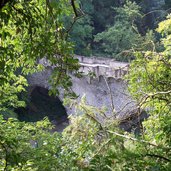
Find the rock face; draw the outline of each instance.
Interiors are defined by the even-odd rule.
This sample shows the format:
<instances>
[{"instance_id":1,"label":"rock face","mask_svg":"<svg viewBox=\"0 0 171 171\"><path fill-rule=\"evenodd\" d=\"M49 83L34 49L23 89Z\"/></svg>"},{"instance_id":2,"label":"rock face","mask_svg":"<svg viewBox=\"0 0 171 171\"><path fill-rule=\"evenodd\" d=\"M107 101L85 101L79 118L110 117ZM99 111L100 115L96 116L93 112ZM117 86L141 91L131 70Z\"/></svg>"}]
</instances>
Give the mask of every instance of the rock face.
<instances>
[{"instance_id":1,"label":"rock face","mask_svg":"<svg viewBox=\"0 0 171 171\"><path fill-rule=\"evenodd\" d=\"M27 78L29 85L29 92L31 93L34 88L34 87L38 86L43 88L50 89L50 86L48 82L48 78L50 77L52 70L50 67L46 67L46 69L44 71L35 73L33 74L28 76Z\"/></svg>"}]
</instances>

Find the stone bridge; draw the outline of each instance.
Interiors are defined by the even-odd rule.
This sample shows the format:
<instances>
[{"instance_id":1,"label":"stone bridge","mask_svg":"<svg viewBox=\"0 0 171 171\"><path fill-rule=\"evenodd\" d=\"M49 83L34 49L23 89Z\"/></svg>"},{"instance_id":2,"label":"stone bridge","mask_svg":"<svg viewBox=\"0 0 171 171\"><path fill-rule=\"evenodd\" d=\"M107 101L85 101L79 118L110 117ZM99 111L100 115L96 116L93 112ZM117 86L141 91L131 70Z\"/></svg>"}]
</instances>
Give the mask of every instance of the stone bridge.
<instances>
[{"instance_id":1,"label":"stone bridge","mask_svg":"<svg viewBox=\"0 0 171 171\"><path fill-rule=\"evenodd\" d=\"M79 60L80 66L81 64L80 70L85 75L81 78L77 78L71 75L73 84L72 87L73 90L80 98L84 95L86 95L87 103L93 106L100 107L106 106L107 110L107 115L111 116L113 113L113 108L115 108L115 112L117 112L119 117L123 117L132 111L135 107L135 103L130 96L127 90L127 82L123 78L124 75L128 73L129 63L119 62L112 59L104 58L100 58L94 57L90 58L81 56L74 56ZM32 74L28 78L28 82L32 90L37 86L49 89L50 87L48 80L52 70L52 67L49 67L47 60L43 59L39 62L44 65L46 69L44 71ZM67 108L68 114L74 113L72 109ZM60 96L60 100L62 101L64 97ZM92 72L94 74L88 74ZM60 93L62 94L63 89Z\"/></svg>"},{"instance_id":2,"label":"stone bridge","mask_svg":"<svg viewBox=\"0 0 171 171\"><path fill-rule=\"evenodd\" d=\"M111 78L109 77L116 79L122 79L124 75L126 75L128 72L129 67L129 63L123 62L119 62L109 58L91 57L87 57L75 55L75 59L76 57L79 61L80 67L79 71L83 73L85 75L89 75L89 74L97 78L99 78L100 76L104 76L107 78ZM39 63L43 65L47 68L47 67L51 67L51 66L48 61L44 58L40 60L39 59Z\"/></svg>"}]
</instances>

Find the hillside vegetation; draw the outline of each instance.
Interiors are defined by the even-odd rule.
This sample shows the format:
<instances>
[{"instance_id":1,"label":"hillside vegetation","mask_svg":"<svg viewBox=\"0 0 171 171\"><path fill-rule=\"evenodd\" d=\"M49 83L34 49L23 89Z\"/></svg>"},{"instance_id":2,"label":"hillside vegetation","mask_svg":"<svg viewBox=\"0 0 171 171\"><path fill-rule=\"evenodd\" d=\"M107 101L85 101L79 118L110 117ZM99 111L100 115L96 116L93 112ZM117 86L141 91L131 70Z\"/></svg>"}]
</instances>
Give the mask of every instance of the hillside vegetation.
<instances>
[{"instance_id":1,"label":"hillside vegetation","mask_svg":"<svg viewBox=\"0 0 171 171\"><path fill-rule=\"evenodd\" d=\"M161 7L153 19L148 17L148 12L154 13L148 10L148 1L138 0L135 1L91 0L70 1L66 0L17 0L13 1L5 0L0 2L0 114L0 170L5 171L170 171L171 165L171 53L171 15L169 11L171 4L169 0L167 0L165 6ZM82 98L79 103L75 100L75 95L71 89L72 81L70 77L67 73L71 71L78 76L79 63L74 57L74 53L84 55L102 55L112 57L121 61L130 61L130 71L126 78L129 84L129 90L132 96L137 102L138 116L142 110L147 110L149 116L140 126L141 129L139 134L134 134L134 130L127 132L119 128L120 119L106 117L105 113L105 109L97 108L86 104L86 97ZM51 64L56 66L49 81L51 85L50 95L59 95L58 87L62 87L65 91L66 97L65 104L73 104L77 109L74 116L70 116L70 125L61 133L50 131L53 127L47 118L33 123L28 123L19 121L15 109L25 106L28 99L23 95L28 85L26 78L28 74L43 70L43 66L37 64L37 60L45 57L47 58ZM104 119L103 125L96 117L97 114L102 116Z\"/></svg>"}]
</instances>

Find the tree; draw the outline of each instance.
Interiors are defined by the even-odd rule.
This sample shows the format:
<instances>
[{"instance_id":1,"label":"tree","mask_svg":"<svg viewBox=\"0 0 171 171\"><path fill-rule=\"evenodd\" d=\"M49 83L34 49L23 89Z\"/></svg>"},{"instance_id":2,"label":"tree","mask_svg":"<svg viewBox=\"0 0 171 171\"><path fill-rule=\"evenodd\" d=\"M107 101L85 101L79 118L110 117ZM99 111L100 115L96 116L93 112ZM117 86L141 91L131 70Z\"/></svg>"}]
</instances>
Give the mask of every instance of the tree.
<instances>
[{"instance_id":1,"label":"tree","mask_svg":"<svg viewBox=\"0 0 171 171\"><path fill-rule=\"evenodd\" d=\"M158 53L153 45L153 51L137 51L135 54L136 58L131 65L129 74L127 78L130 85L130 91L132 95L138 102L138 110L143 109L148 111L149 117L143 124L142 130L139 135L129 133L119 129L119 124L123 121L119 119L106 118L105 109L98 109L92 106L86 105L84 97L78 105L75 100L73 101L76 108L78 117L71 117L71 125L61 134L49 132L52 128L49 122L45 119L44 121L35 123L28 123L20 122L13 118L5 119L0 115L0 170L22 170L26 171L47 170L92 170L96 171L101 170L154 170L169 171L171 166L171 137L170 133L171 127L171 100L170 79L171 75L170 44L171 35L170 31L171 25L171 18L169 15L166 20L160 23L157 31L162 35L161 44L165 50ZM70 42L66 41L67 34L63 26L64 15L68 14L70 7L67 2L61 0L60 3L47 4L42 1L35 3L35 1L16 1L4 6L1 10L0 15L2 29L0 31L0 76L1 80L0 93L0 113L6 112L9 113L7 109L23 105L19 99L17 94L23 90L27 84L24 76L33 71L37 70L35 60L42 57L41 55L46 56L54 65L58 64L53 76L54 86L58 83L68 89L69 82L65 74L66 70L77 69L74 59L68 55L72 50ZM74 4L74 17L78 15ZM97 116L98 115L103 119L103 123ZM57 54L58 59L53 57ZM133 11L129 11L131 15Z\"/></svg>"},{"instance_id":2,"label":"tree","mask_svg":"<svg viewBox=\"0 0 171 171\"><path fill-rule=\"evenodd\" d=\"M108 26L112 24L113 24L113 19L116 14L115 11L111 8L113 7L117 7L122 6L122 3L118 2L120 1L104 0L99 1L97 0L93 0L92 3L94 7L94 13L92 14L94 25L94 35L95 35L100 32L103 32L106 28Z\"/></svg>"},{"instance_id":3,"label":"tree","mask_svg":"<svg viewBox=\"0 0 171 171\"><path fill-rule=\"evenodd\" d=\"M166 5L165 8L168 9L171 7L171 2L168 0L165 1Z\"/></svg>"},{"instance_id":4,"label":"tree","mask_svg":"<svg viewBox=\"0 0 171 171\"><path fill-rule=\"evenodd\" d=\"M152 46L148 46L151 38L153 41L153 37L154 37L152 32L149 32L146 37L144 37L139 33L137 24L136 23L137 20L141 20L142 15L141 15L140 11L140 7L134 2L127 1L125 5L124 6L119 8L115 8L117 14L114 19L114 25L109 27L108 29L101 33L98 33L95 37L95 41L100 43L104 54L107 54L108 56L112 56L116 59L122 61L128 61L133 58L133 54L129 53L132 49L136 50L138 48L149 48ZM148 38L150 40L147 40L147 36Z\"/></svg>"},{"instance_id":5,"label":"tree","mask_svg":"<svg viewBox=\"0 0 171 171\"><path fill-rule=\"evenodd\" d=\"M112 24L113 23L113 19L116 13L112 8L113 6L117 7L123 4L124 3L120 1L104 0L99 1L97 0L90 0L86 1L84 0L80 0L80 4L81 12L83 13L83 17L79 18L79 19L74 25L71 32L70 33L71 40L75 43L75 53L81 55L90 56L96 54L99 49L98 50L98 45L97 43L93 41L94 37L96 34L105 30L107 26ZM68 22L68 17L66 20L66 26Z\"/></svg>"},{"instance_id":6,"label":"tree","mask_svg":"<svg viewBox=\"0 0 171 171\"><path fill-rule=\"evenodd\" d=\"M25 90L25 86L27 86L26 75L42 69L42 65L38 65L37 61L42 58L45 57L50 61L51 65L55 65L56 67L53 74L53 82L52 87L54 88L51 92L56 93L56 85L63 86L67 91L69 86L71 83L70 77L65 73L70 70L76 71L79 67L77 63L77 60L73 58L73 46L71 42L67 41L67 36L68 32L64 31L63 16L67 15L71 15L77 18L77 13L74 1L73 1L72 6L68 5L68 1L51 1L51 3L48 1L29 1L23 0L21 1L11 1L13 2L4 1L4 4L1 4L0 19L1 26L0 35L0 52L1 56L0 61L0 76L1 80L0 93L1 100L0 107L3 111L5 108L22 106L25 104L17 98L19 93Z\"/></svg>"},{"instance_id":7,"label":"tree","mask_svg":"<svg viewBox=\"0 0 171 171\"><path fill-rule=\"evenodd\" d=\"M153 170L169 171L171 166L171 139L170 132L171 110L170 101L171 97L170 82L171 71L170 73L171 62L170 58L171 54L170 43L171 35L170 31L171 23L171 18L169 15L166 20L160 23L157 30L163 37L160 42L164 46L164 50L161 52L157 52L154 47L152 51L138 51L135 53L136 58L131 65L129 74L127 78L129 82L129 88L132 95L137 101L137 108L140 110L144 109L148 112L149 116L142 124L142 131L137 135L118 129L119 124L122 120L114 120L105 117L105 111L101 109L97 109L91 106L86 105L84 99L78 106L78 113L82 113L84 115L72 119L71 125L66 129L63 135L68 142L73 142L65 145L67 146L65 153L67 155L67 148L72 149L68 155L74 156L71 161L71 166L75 163L76 170ZM102 122L95 117L97 114L106 119ZM140 113L136 113L138 118Z\"/></svg>"},{"instance_id":8,"label":"tree","mask_svg":"<svg viewBox=\"0 0 171 171\"><path fill-rule=\"evenodd\" d=\"M160 161L157 167L164 170L169 170L170 164L169 164L171 156L170 155L171 146L170 127L171 114L170 105L170 78L171 74L170 69L170 33L171 19L170 14L167 19L159 24L157 31L162 34L163 38L161 39L161 43L164 47L163 52L157 53L154 48L154 51L140 52L137 54L137 58L132 64L129 80L131 87L131 92L134 97L138 100L140 107L148 109L150 116L144 124L145 125L144 134L145 139L150 140L159 145L155 147L157 148L150 149L148 153L151 153L150 158L152 157L157 159Z\"/></svg>"},{"instance_id":9,"label":"tree","mask_svg":"<svg viewBox=\"0 0 171 171\"><path fill-rule=\"evenodd\" d=\"M24 106L26 104L19 97L19 93L23 92L28 84L26 78L27 75L37 71L40 71L44 68L36 62L40 59L46 57L52 65L56 65L51 80L53 80L52 88L52 93L57 93L56 85L63 86L66 90L70 89L71 82L70 78L67 74L68 71L76 71L79 67L77 60L73 58L73 44L67 40L68 32L64 27L63 15L71 15L76 19L78 16L76 5L74 0L71 1L71 5L67 0L51 1L43 1L25 0L7 1L1 1L0 6L0 87L0 152L0 170L58 170L57 157L58 149L58 144L60 147L60 135L56 133L52 134L49 131L53 128L48 121L40 122L33 124L21 122L11 117L16 117L13 110L18 107Z\"/></svg>"},{"instance_id":10,"label":"tree","mask_svg":"<svg viewBox=\"0 0 171 171\"><path fill-rule=\"evenodd\" d=\"M93 26L92 15L94 11L94 8L92 4L92 0L81 0L80 2L81 10L83 14L74 24L70 33L70 37L71 41L75 44L74 50L75 54L79 55L90 56L91 56L92 52L92 48L93 32L94 28ZM68 18L66 18L66 25L68 22Z\"/></svg>"}]
</instances>

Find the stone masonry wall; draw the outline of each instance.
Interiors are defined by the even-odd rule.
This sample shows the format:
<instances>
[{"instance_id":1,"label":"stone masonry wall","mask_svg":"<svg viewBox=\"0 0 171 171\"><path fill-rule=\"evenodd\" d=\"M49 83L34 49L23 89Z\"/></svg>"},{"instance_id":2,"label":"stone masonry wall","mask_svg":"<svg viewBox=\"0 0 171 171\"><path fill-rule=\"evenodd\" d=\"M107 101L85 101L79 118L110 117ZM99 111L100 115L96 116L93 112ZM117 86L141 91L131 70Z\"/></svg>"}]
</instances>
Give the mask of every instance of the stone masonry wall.
<instances>
[{"instance_id":1,"label":"stone masonry wall","mask_svg":"<svg viewBox=\"0 0 171 171\"><path fill-rule=\"evenodd\" d=\"M128 94L127 89L127 84L122 78L128 71L129 64L125 63L117 62L111 59L95 58L78 57L81 66L80 69L85 75L81 78L77 78L71 75L73 84L72 88L79 97L80 99L84 95L86 95L88 105L89 104L95 106L99 108L105 106L108 110L107 114L111 116L113 111L112 106L113 102L116 112L118 112L118 116L122 117L124 116L135 107L135 103L132 100ZM42 64L47 68L42 72L34 73L28 77L28 82L30 86L30 92L36 86L38 86L49 89L50 87L48 80L52 71L53 67L51 67L46 59L44 59L38 62ZM74 109L67 108L68 114L72 113ZM89 72L93 72L95 76L91 78L88 74ZM60 98L61 102L63 98L62 95L63 91L61 88L61 93Z\"/></svg>"}]
</instances>

